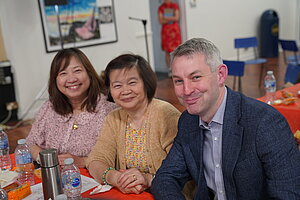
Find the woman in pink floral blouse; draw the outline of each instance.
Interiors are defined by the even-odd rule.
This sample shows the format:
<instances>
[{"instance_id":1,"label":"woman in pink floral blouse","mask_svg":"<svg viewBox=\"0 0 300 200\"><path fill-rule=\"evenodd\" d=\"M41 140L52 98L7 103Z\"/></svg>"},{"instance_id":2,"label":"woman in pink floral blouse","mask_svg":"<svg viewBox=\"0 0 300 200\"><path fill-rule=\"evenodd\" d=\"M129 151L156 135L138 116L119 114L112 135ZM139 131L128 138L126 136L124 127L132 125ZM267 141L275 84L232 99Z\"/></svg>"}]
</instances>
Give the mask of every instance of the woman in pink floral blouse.
<instances>
[{"instance_id":1,"label":"woman in pink floral blouse","mask_svg":"<svg viewBox=\"0 0 300 200\"><path fill-rule=\"evenodd\" d=\"M27 139L27 143L30 145L34 159L38 160L39 152L44 149L53 148L57 149L59 154L59 161L62 166L64 159L71 157L75 160L75 164L79 167L84 167L86 158L94 145L105 117L110 111L117 107L115 104L108 101L105 95L104 84L99 77L86 55L78 49L72 48L70 49L64 49L58 52L52 61L48 88L49 96L49 100L44 103L38 112L34 123Z\"/></svg>"}]
</instances>

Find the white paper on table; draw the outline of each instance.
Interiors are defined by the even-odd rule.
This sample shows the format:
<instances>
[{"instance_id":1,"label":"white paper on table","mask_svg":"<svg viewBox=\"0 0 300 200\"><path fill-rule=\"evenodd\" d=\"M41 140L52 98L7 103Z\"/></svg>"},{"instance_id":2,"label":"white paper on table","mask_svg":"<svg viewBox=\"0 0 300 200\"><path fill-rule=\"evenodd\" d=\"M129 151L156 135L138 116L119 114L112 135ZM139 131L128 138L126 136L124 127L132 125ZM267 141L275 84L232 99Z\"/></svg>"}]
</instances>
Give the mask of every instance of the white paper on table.
<instances>
[{"instance_id":1,"label":"white paper on table","mask_svg":"<svg viewBox=\"0 0 300 200\"><path fill-rule=\"evenodd\" d=\"M94 187L94 190L90 192L90 195L101 193L106 192L110 190L111 190L112 186L108 185L103 185L99 184L95 189Z\"/></svg>"},{"instance_id":2,"label":"white paper on table","mask_svg":"<svg viewBox=\"0 0 300 200\"><path fill-rule=\"evenodd\" d=\"M99 185L99 183L97 182L92 178L85 176L81 175L82 184L82 188L81 193L83 193L90 189L95 187Z\"/></svg>"},{"instance_id":3,"label":"white paper on table","mask_svg":"<svg viewBox=\"0 0 300 200\"><path fill-rule=\"evenodd\" d=\"M43 194L42 183L40 183L35 185L34 185L30 187L32 192L33 193L22 200L42 200L44 199ZM81 175L82 187L81 193L85 193L84 192L99 185L100 184L93 179L86 176Z\"/></svg>"},{"instance_id":4,"label":"white paper on table","mask_svg":"<svg viewBox=\"0 0 300 200\"><path fill-rule=\"evenodd\" d=\"M38 183L40 184L36 184L30 187L32 193L30 193L32 194L28 196L23 199L24 200L44 200L43 196L42 183Z\"/></svg>"},{"instance_id":5,"label":"white paper on table","mask_svg":"<svg viewBox=\"0 0 300 200\"><path fill-rule=\"evenodd\" d=\"M19 173L18 173L14 171L4 171L4 172L0 170L0 188L3 188L11 184L17 180Z\"/></svg>"}]
</instances>

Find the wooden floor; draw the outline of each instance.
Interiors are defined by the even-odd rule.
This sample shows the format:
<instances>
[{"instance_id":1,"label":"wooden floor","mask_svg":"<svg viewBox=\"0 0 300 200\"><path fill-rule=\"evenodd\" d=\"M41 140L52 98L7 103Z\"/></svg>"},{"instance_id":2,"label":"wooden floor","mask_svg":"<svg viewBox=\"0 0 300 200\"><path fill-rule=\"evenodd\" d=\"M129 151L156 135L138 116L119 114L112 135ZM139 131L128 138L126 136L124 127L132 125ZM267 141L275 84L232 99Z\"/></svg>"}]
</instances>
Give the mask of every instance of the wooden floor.
<instances>
[{"instance_id":1,"label":"wooden floor","mask_svg":"<svg viewBox=\"0 0 300 200\"><path fill-rule=\"evenodd\" d=\"M262 83L259 87L260 77L260 71L262 67L261 65L245 65L245 73L243 78L242 76L242 93L250 97L255 98L260 97L264 95L264 91ZM159 78L157 91L155 96L160 99L170 102L172 104L182 112L185 108L179 103L174 93L173 88L172 80L169 78L167 78L167 74L159 74L158 77ZM263 79L265 75L267 70L273 70L275 76L277 80L277 89L280 89L284 87L284 78L286 67L283 61L281 53L278 58L272 58L268 59L268 63L264 65L263 69L264 71L262 79ZM25 138L28 134L30 130L31 126L28 120L25 124L18 128L7 131L9 139L10 147L10 153L14 152L18 139ZM233 77L229 77L226 81L226 85L231 88L233 84Z\"/></svg>"}]
</instances>

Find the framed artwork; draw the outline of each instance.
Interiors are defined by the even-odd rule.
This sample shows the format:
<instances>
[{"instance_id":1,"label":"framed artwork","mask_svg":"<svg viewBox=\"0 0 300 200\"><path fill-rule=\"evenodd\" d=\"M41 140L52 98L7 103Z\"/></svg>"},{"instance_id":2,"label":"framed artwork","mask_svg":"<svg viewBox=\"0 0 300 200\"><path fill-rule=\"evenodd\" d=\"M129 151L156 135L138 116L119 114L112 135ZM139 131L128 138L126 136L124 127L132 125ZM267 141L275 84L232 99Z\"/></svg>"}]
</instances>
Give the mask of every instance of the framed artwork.
<instances>
[{"instance_id":1,"label":"framed artwork","mask_svg":"<svg viewBox=\"0 0 300 200\"><path fill-rule=\"evenodd\" d=\"M42 24L46 50L47 53L57 51L63 48L82 47L117 42L117 33L114 9L114 4L113 0L66 0L62 1L44 0L38 0ZM56 4L52 2L58 2Z\"/></svg>"}]
</instances>

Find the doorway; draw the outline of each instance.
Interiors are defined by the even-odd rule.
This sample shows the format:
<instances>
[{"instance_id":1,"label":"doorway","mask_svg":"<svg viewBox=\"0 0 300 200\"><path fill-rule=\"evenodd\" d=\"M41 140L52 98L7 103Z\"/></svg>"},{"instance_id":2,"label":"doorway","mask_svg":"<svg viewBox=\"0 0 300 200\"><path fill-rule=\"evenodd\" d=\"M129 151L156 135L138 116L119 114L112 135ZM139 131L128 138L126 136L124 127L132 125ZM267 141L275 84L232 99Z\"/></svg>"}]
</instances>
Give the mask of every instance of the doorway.
<instances>
[{"instance_id":1,"label":"doorway","mask_svg":"<svg viewBox=\"0 0 300 200\"><path fill-rule=\"evenodd\" d=\"M153 66L157 75L159 79L168 77L168 71L167 66L165 62L165 53L161 48L161 38L160 34L161 30L161 26L158 21L158 8L163 2L163 0L150 0L149 2L152 32L152 38L153 54L154 62ZM186 25L185 4L184 0L173 0L173 2L175 2L179 5L180 9L180 24L182 39L182 41L185 41L187 37L186 34Z\"/></svg>"}]
</instances>

